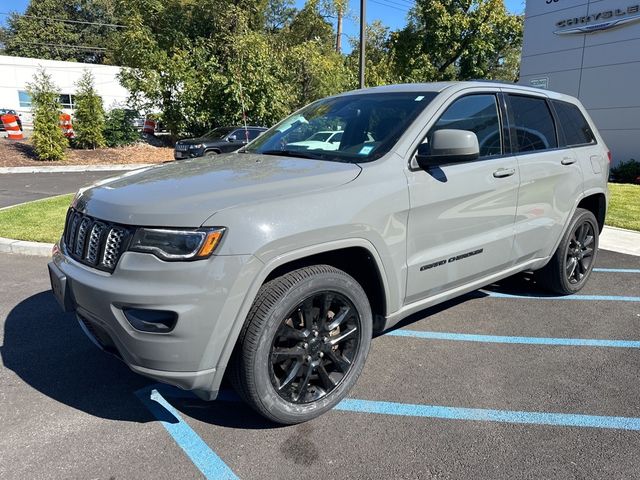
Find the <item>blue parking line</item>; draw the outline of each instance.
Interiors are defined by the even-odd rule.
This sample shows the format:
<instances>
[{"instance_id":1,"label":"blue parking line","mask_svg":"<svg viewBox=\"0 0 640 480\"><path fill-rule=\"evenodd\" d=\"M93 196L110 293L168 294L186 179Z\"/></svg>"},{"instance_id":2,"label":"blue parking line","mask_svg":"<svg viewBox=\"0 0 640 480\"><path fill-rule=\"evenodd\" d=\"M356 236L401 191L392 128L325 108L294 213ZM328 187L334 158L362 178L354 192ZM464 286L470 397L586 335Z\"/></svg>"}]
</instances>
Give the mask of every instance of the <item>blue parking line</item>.
<instances>
[{"instance_id":1,"label":"blue parking line","mask_svg":"<svg viewBox=\"0 0 640 480\"><path fill-rule=\"evenodd\" d=\"M483 335L425 331L419 331L400 329L387 332L385 335L403 337L410 337L424 339L493 343L541 345L570 346L607 347L618 348L640 348L640 341L588 339L564 338L532 337L508 336Z\"/></svg>"},{"instance_id":2,"label":"blue parking line","mask_svg":"<svg viewBox=\"0 0 640 480\"><path fill-rule=\"evenodd\" d=\"M590 415L516 411L452 407L398 403L390 402L350 399L345 399L336 406L336 410L364 413L414 417L422 417L457 420L483 421L507 423L598 428L640 431L640 418L629 417L596 416Z\"/></svg>"},{"instance_id":3,"label":"blue parking line","mask_svg":"<svg viewBox=\"0 0 640 480\"><path fill-rule=\"evenodd\" d=\"M511 294L485 290L480 290L490 297L495 298L526 299L542 300L593 301L609 301L632 302L640 302L640 297L632 296L618 296L596 295L579 295L555 296L540 294Z\"/></svg>"},{"instance_id":4,"label":"blue parking line","mask_svg":"<svg viewBox=\"0 0 640 480\"><path fill-rule=\"evenodd\" d=\"M594 273L595 272L600 272L621 273L640 273L640 269L636 269L616 268L593 268Z\"/></svg>"},{"instance_id":5,"label":"blue parking line","mask_svg":"<svg viewBox=\"0 0 640 480\"><path fill-rule=\"evenodd\" d=\"M220 479L237 480L238 478L233 472L220 458L182 418L175 408L152 386L141 389L135 393L141 401L162 424L167 431L200 471L208 479ZM171 416L175 417L176 422L172 422Z\"/></svg>"}]
</instances>

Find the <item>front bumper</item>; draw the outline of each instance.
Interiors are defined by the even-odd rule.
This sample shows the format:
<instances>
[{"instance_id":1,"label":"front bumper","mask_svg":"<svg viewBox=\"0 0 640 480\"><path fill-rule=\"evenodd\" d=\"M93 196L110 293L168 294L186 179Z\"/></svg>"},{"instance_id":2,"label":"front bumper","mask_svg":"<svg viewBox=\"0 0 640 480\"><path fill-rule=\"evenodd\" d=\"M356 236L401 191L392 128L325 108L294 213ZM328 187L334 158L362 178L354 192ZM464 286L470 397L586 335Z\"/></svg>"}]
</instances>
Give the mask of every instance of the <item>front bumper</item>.
<instances>
[{"instance_id":1,"label":"front bumper","mask_svg":"<svg viewBox=\"0 0 640 480\"><path fill-rule=\"evenodd\" d=\"M191 149L186 151L180 150L174 150L174 160L180 160L194 158L202 157L204 154L204 149Z\"/></svg>"},{"instance_id":2,"label":"front bumper","mask_svg":"<svg viewBox=\"0 0 640 480\"><path fill-rule=\"evenodd\" d=\"M119 357L135 372L184 389L193 390L203 398L215 398L225 364L221 364L221 353L228 341L234 341L229 336L250 283L260 269L261 262L251 255L225 256L214 256L206 260L190 262L164 262L150 254L127 252L123 254L114 272L110 274L84 266L55 249L50 267L53 276L57 275L64 280L65 297L62 301L67 308L74 310L85 333L101 348ZM122 312L124 307L177 312L178 318L174 329L167 333L151 333L135 330Z\"/></svg>"}]
</instances>

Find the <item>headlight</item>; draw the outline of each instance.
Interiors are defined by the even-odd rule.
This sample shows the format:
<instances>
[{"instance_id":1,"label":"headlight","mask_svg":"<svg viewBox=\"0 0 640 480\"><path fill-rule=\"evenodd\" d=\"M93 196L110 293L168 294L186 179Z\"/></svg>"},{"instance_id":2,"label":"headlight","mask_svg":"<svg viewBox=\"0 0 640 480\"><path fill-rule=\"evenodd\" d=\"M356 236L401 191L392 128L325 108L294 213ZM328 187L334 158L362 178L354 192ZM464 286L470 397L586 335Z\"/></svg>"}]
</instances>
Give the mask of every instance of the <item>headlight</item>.
<instances>
[{"instance_id":1,"label":"headlight","mask_svg":"<svg viewBox=\"0 0 640 480\"><path fill-rule=\"evenodd\" d=\"M194 260L208 258L213 252L221 241L226 228L208 228L192 230L138 228L132 240L129 250L139 252L152 253L161 259L169 261L184 260Z\"/></svg>"},{"instance_id":2,"label":"headlight","mask_svg":"<svg viewBox=\"0 0 640 480\"><path fill-rule=\"evenodd\" d=\"M205 145L201 144L191 144L193 145L189 145L189 149L199 149L203 147Z\"/></svg>"}]
</instances>

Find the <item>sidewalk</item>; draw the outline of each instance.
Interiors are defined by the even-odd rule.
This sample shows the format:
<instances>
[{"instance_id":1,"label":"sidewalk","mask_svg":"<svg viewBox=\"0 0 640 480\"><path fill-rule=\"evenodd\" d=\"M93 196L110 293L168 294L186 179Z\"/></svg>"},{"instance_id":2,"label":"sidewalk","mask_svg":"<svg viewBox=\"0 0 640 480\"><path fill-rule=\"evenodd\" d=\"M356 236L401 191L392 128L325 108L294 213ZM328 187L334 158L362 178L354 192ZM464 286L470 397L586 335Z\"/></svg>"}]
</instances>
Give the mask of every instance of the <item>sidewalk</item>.
<instances>
[{"instance_id":1,"label":"sidewalk","mask_svg":"<svg viewBox=\"0 0 640 480\"><path fill-rule=\"evenodd\" d=\"M640 256L640 232L637 232L614 227L605 226L600 236L600 249L616 251L617 252L636 256Z\"/></svg>"}]
</instances>

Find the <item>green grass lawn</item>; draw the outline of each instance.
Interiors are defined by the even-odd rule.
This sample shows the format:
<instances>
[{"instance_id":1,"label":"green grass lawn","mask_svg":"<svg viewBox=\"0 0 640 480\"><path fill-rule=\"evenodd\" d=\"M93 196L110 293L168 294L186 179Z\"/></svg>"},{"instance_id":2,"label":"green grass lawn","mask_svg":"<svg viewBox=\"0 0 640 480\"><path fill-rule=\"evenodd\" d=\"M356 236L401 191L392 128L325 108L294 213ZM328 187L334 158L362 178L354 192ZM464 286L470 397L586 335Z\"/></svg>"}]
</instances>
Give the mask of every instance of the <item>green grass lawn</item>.
<instances>
[{"instance_id":1,"label":"green grass lawn","mask_svg":"<svg viewBox=\"0 0 640 480\"><path fill-rule=\"evenodd\" d=\"M640 231L640 185L626 184L619 184L609 183L610 199L609 208L605 223L610 226Z\"/></svg>"},{"instance_id":2,"label":"green grass lawn","mask_svg":"<svg viewBox=\"0 0 640 480\"><path fill-rule=\"evenodd\" d=\"M32 241L51 243L57 242L62 234L67 210L73 198L73 193L31 202L6 209L0 211L0 237Z\"/></svg>"},{"instance_id":3,"label":"green grass lawn","mask_svg":"<svg viewBox=\"0 0 640 480\"><path fill-rule=\"evenodd\" d=\"M74 194L70 194L31 202L6 209L0 211L0 237L23 240L53 243L59 240L63 230L66 213ZM609 184L610 194L610 204L606 220L606 224L611 226L640 231L640 185L622 184Z\"/></svg>"}]
</instances>

